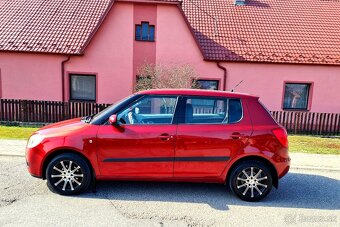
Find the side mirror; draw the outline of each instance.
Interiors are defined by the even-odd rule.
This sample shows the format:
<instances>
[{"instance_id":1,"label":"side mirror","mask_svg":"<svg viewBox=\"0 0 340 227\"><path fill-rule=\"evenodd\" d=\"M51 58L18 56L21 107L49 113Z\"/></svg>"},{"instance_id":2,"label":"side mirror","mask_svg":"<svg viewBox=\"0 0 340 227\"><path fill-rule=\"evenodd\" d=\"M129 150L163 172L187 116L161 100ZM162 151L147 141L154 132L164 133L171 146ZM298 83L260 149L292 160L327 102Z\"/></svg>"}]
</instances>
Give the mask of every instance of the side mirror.
<instances>
[{"instance_id":1,"label":"side mirror","mask_svg":"<svg viewBox=\"0 0 340 227\"><path fill-rule=\"evenodd\" d=\"M109 118L109 122L112 126L113 125L117 123L117 116L118 115L114 114L110 116Z\"/></svg>"}]
</instances>

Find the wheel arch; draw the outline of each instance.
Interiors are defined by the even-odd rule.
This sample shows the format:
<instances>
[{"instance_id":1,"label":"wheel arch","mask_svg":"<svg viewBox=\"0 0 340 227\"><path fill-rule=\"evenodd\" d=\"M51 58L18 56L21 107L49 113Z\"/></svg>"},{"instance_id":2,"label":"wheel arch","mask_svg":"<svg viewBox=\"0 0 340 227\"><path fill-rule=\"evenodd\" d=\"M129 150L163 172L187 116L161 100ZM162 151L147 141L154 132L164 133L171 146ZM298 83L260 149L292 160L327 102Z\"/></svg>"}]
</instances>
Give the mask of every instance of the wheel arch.
<instances>
[{"instance_id":1,"label":"wheel arch","mask_svg":"<svg viewBox=\"0 0 340 227\"><path fill-rule=\"evenodd\" d=\"M254 155L249 155L251 156L246 156L241 158L237 160L229 167L225 180L225 182L229 182L229 178L232 171L238 164L245 161L254 160L259 161L265 164L269 169L271 173L273 182L273 186L276 188L278 188L278 180L279 180L277 171L275 167L270 161L263 157Z\"/></svg>"},{"instance_id":2,"label":"wheel arch","mask_svg":"<svg viewBox=\"0 0 340 227\"><path fill-rule=\"evenodd\" d=\"M96 175L93 166L88 158L83 154L77 151L70 149L59 149L61 150L56 150L47 155L43 162L42 169L41 168L42 179L46 179L46 169L51 160L59 155L64 154L74 154L79 156L84 159L84 161L88 164L91 171L91 175Z\"/></svg>"}]
</instances>

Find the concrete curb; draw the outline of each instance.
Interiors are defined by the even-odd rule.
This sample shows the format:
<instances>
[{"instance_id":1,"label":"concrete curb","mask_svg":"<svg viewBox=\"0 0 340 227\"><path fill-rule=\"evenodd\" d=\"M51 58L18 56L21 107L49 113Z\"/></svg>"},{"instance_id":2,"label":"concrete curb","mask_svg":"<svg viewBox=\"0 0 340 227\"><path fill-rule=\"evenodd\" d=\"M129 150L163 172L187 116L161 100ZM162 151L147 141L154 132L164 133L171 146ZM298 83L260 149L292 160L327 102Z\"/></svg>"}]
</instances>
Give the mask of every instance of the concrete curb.
<instances>
[{"instance_id":1,"label":"concrete curb","mask_svg":"<svg viewBox=\"0 0 340 227\"><path fill-rule=\"evenodd\" d=\"M0 158L1 156L8 157L25 157L25 155L15 154L0 154Z\"/></svg>"},{"instance_id":2,"label":"concrete curb","mask_svg":"<svg viewBox=\"0 0 340 227\"><path fill-rule=\"evenodd\" d=\"M324 167L320 167L304 166L291 166L290 169L293 170L316 170L325 171L340 172L340 168L336 168Z\"/></svg>"}]
</instances>

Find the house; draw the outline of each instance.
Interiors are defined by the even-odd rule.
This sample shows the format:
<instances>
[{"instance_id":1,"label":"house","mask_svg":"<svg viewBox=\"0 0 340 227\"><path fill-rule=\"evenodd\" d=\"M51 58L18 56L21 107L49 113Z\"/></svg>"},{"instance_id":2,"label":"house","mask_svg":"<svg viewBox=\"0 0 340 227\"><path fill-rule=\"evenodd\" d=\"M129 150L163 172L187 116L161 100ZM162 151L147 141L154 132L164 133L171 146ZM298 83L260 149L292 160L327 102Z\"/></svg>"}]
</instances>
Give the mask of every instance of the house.
<instances>
[{"instance_id":1,"label":"house","mask_svg":"<svg viewBox=\"0 0 340 227\"><path fill-rule=\"evenodd\" d=\"M235 90L260 96L263 103L271 110L298 110L315 112L340 113L340 38L340 2L336 0L185 0L71 0L67 1L47 0L0 1L0 99L19 99L69 101L88 101L100 103L112 103L132 93L135 85L138 68L144 63L175 65L182 64L191 64L200 76L199 81L203 88L230 90L243 81Z\"/></svg>"}]
</instances>

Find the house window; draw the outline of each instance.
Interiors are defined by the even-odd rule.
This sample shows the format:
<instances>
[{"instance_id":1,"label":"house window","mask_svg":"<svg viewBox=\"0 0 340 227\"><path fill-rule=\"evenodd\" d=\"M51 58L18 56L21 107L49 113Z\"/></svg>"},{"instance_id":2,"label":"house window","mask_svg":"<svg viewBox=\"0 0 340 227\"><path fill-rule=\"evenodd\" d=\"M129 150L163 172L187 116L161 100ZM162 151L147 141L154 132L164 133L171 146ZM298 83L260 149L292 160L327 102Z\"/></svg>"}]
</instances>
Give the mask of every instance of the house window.
<instances>
[{"instance_id":1,"label":"house window","mask_svg":"<svg viewBox=\"0 0 340 227\"><path fill-rule=\"evenodd\" d=\"M140 41L155 41L155 26L153 25L149 25L149 22L142 22L140 25L136 25L135 30L135 40Z\"/></svg>"},{"instance_id":2,"label":"house window","mask_svg":"<svg viewBox=\"0 0 340 227\"><path fill-rule=\"evenodd\" d=\"M195 87L199 89L214 90L218 90L219 85L219 81L217 80L202 80L198 79L200 80L196 80L196 84Z\"/></svg>"},{"instance_id":3,"label":"house window","mask_svg":"<svg viewBox=\"0 0 340 227\"><path fill-rule=\"evenodd\" d=\"M307 83L286 83L285 86L283 106L283 109L302 110L307 110L308 108L308 103L310 91L310 88L311 84Z\"/></svg>"},{"instance_id":4,"label":"house window","mask_svg":"<svg viewBox=\"0 0 340 227\"><path fill-rule=\"evenodd\" d=\"M72 74L70 74L70 100L75 101L96 101L96 75Z\"/></svg>"}]
</instances>

